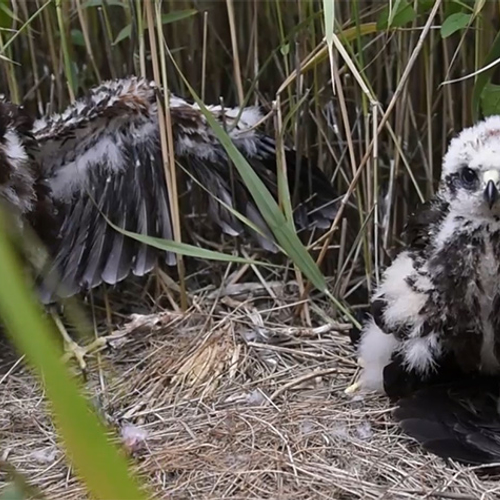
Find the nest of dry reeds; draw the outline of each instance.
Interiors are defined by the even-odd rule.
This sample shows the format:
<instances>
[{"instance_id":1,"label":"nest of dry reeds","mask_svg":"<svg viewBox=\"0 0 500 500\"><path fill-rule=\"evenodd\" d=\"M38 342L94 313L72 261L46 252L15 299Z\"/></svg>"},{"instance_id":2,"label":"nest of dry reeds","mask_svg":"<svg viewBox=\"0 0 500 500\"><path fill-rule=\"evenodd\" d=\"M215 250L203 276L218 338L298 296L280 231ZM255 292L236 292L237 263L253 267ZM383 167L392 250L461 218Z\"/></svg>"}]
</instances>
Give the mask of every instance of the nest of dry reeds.
<instances>
[{"instance_id":1,"label":"nest of dry reeds","mask_svg":"<svg viewBox=\"0 0 500 500\"><path fill-rule=\"evenodd\" d=\"M161 311L147 315L133 315L111 334L110 348L88 357L87 393L133 463L134 468L157 498L256 498L415 499L434 498L457 499L495 499L500 487L495 479L478 476L471 470L427 454L399 432L391 418L391 405L386 398L372 394L345 395L344 391L356 378L357 366L348 333L350 326L330 319L325 304L309 302L310 327L303 327L294 317L298 296L295 284L249 283L194 295L188 312ZM51 499L86 498L85 488L75 477L66 460L46 411L43 393L21 361L10 361L0 379L0 439L3 457Z\"/></svg>"}]
</instances>

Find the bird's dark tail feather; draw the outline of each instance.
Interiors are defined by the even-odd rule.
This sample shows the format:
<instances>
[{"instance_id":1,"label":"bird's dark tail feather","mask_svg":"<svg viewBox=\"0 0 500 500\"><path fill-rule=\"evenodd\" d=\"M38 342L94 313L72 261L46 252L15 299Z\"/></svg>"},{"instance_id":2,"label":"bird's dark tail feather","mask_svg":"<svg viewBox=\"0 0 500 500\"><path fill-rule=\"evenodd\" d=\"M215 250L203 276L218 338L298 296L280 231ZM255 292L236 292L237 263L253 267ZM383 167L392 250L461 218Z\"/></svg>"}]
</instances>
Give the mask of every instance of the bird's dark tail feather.
<instances>
[{"instance_id":1,"label":"bird's dark tail feather","mask_svg":"<svg viewBox=\"0 0 500 500\"><path fill-rule=\"evenodd\" d=\"M500 379L491 377L469 377L468 379L430 386L420 389L410 396L400 399L394 415L404 433L415 439L427 450L445 459L452 459L468 465L500 464L500 418L499 409Z\"/></svg>"},{"instance_id":2,"label":"bird's dark tail feather","mask_svg":"<svg viewBox=\"0 0 500 500\"><path fill-rule=\"evenodd\" d=\"M417 441L428 451L445 459L452 459L467 465L483 465L500 463L500 415L499 411L500 379L477 374L468 374L463 371L452 355L443 357L433 372L424 378L419 374L407 370L401 356L395 355L390 364L384 368L384 388L386 393L396 404L394 417L403 432ZM498 472L490 467L487 472Z\"/></svg>"}]
</instances>

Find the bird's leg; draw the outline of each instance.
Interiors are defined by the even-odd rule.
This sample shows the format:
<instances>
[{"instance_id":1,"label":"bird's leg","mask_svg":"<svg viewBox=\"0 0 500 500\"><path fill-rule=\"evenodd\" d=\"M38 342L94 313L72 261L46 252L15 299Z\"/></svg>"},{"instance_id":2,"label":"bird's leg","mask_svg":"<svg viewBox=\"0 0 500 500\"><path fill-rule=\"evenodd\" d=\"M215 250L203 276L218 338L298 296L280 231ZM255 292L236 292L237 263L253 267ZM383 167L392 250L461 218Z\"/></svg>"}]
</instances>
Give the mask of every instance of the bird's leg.
<instances>
[{"instance_id":1,"label":"bird's leg","mask_svg":"<svg viewBox=\"0 0 500 500\"><path fill-rule=\"evenodd\" d=\"M75 358L79 365L82 371L86 371L87 363L86 365L85 357L90 354L99 351L108 346L108 337L99 337L89 344L85 346L81 346L77 343L70 339L69 342L66 342L65 351L66 351L62 358L63 362L67 362L70 358Z\"/></svg>"},{"instance_id":2,"label":"bird's leg","mask_svg":"<svg viewBox=\"0 0 500 500\"><path fill-rule=\"evenodd\" d=\"M63 338L65 353L62 358L63 362L68 362L72 357L76 360L81 370L85 373L87 366L85 358L90 353L100 350L108 345L109 337L99 337L89 344L85 346L81 346L71 338L59 316L53 311L51 311L51 315Z\"/></svg>"},{"instance_id":3,"label":"bird's leg","mask_svg":"<svg viewBox=\"0 0 500 500\"><path fill-rule=\"evenodd\" d=\"M345 394L349 395L353 394L357 392L361 389L362 385L362 381L359 377L354 383L347 387L344 391ZM363 368L364 366L364 362L362 357L358 357L357 359L357 363L359 367Z\"/></svg>"}]
</instances>

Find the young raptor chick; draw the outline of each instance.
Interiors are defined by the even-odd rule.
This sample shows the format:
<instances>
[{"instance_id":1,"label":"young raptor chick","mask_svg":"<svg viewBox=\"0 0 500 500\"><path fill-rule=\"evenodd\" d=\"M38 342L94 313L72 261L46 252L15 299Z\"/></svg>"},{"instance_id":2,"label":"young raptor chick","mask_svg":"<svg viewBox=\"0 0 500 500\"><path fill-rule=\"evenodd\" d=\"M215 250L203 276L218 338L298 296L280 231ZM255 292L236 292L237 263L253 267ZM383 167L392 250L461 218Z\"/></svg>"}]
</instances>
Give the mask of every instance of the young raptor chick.
<instances>
[{"instance_id":1,"label":"young raptor chick","mask_svg":"<svg viewBox=\"0 0 500 500\"><path fill-rule=\"evenodd\" d=\"M476 372L492 375L500 371L500 117L495 116L463 131L452 141L444 158L440 186L437 195L412 216L408 229L410 243L385 271L380 285L372 297L370 318L363 328L359 351L362 366L361 387L384 391L384 370L393 360L398 360L404 372L424 381L449 359L463 373Z\"/></svg>"}]
</instances>

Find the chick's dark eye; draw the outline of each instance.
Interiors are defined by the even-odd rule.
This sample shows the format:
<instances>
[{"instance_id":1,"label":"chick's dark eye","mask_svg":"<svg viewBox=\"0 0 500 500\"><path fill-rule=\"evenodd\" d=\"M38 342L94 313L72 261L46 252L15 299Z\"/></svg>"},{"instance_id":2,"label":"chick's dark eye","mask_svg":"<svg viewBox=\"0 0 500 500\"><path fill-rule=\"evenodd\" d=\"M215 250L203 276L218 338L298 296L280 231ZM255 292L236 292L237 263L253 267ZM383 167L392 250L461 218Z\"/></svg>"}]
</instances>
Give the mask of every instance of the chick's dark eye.
<instances>
[{"instance_id":1,"label":"chick's dark eye","mask_svg":"<svg viewBox=\"0 0 500 500\"><path fill-rule=\"evenodd\" d=\"M475 171L467 167L466 167L462 169L461 174L461 178L464 184L469 185L469 186L474 184L477 179L477 176Z\"/></svg>"}]
</instances>

